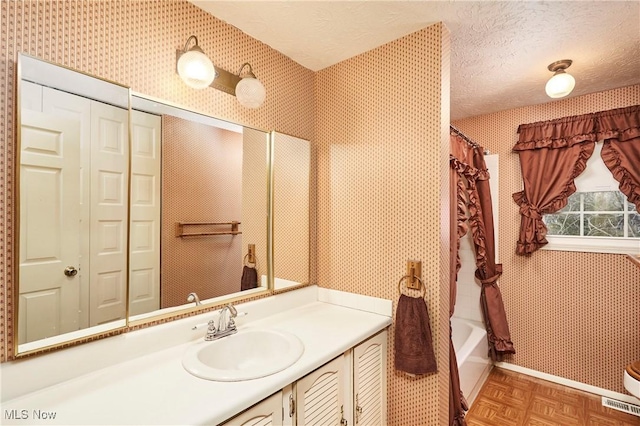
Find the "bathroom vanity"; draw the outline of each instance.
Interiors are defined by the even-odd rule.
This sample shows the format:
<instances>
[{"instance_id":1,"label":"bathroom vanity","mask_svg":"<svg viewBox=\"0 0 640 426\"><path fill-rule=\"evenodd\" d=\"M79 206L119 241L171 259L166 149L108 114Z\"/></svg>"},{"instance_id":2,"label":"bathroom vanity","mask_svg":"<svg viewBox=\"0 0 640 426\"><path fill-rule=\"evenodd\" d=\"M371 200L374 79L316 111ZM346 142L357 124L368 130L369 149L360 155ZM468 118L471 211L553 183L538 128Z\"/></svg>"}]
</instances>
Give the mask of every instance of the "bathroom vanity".
<instances>
[{"instance_id":1,"label":"bathroom vanity","mask_svg":"<svg viewBox=\"0 0 640 426\"><path fill-rule=\"evenodd\" d=\"M297 336L304 348L302 355L289 367L264 377L239 381L206 380L189 373L182 365L185 353L201 342L205 334L207 321L217 315L211 312L40 356L1 364L3 424L184 424L212 424L241 425L248 421L269 420L274 424L310 424L317 411L309 407L322 407L324 417L316 418L319 424L339 423L342 418L354 425L356 416L378 416L381 424L386 422L386 390L387 328L391 323L392 301L309 286L304 288L235 306L239 312L248 314L236 319L238 334L222 339L230 339L253 330L271 330ZM365 376L374 378L365 383L360 380ZM260 355L261 347L252 349Z\"/></svg>"},{"instance_id":2,"label":"bathroom vanity","mask_svg":"<svg viewBox=\"0 0 640 426\"><path fill-rule=\"evenodd\" d=\"M382 331L339 356L235 417L223 424L227 426L265 424L282 425L369 424L381 425L386 424L386 353L387 331Z\"/></svg>"}]
</instances>

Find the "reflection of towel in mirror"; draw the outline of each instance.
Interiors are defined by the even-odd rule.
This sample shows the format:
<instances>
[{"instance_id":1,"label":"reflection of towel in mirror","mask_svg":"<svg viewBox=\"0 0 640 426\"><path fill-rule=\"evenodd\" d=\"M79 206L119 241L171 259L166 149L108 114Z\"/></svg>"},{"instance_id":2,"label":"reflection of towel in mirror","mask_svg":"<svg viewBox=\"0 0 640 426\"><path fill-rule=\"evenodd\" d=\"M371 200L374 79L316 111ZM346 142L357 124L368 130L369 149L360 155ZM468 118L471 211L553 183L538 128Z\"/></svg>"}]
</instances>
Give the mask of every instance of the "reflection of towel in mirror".
<instances>
[{"instance_id":1,"label":"reflection of towel in mirror","mask_svg":"<svg viewBox=\"0 0 640 426\"><path fill-rule=\"evenodd\" d=\"M258 279L257 272L256 268L244 265L243 270L241 281L241 291L256 288Z\"/></svg>"},{"instance_id":2,"label":"reflection of towel in mirror","mask_svg":"<svg viewBox=\"0 0 640 426\"><path fill-rule=\"evenodd\" d=\"M396 311L395 334L395 369L417 375L437 372L437 365L433 347L429 316L424 299L411 297L401 294Z\"/></svg>"}]
</instances>

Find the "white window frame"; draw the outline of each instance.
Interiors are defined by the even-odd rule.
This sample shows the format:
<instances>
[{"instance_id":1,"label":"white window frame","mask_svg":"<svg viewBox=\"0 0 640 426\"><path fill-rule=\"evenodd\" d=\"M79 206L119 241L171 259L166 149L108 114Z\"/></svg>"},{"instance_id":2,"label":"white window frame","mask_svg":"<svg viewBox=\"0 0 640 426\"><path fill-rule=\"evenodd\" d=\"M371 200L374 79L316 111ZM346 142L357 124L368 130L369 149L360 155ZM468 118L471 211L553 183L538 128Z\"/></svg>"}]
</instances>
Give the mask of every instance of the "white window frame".
<instances>
[{"instance_id":1,"label":"white window frame","mask_svg":"<svg viewBox=\"0 0 640 426\"><path fill-rule=\"evenodd\" d=\"M640 255L640 239L636 238L620 238L598 237L564 236L552 235L547 235L546 239L550 243L542 247L543 250L586 252L624 254Z\"/></svg>"},{"instance_id":2,"label":"white window frame","mask_svg":"<svg viewBox=\"0 0 640 426\"><path fill-rule=\"evenodd\" d=\"M591 237L585 236L547 235L548 244L540 248L544 250L585 252L640 255L640 238ZM587 163L586 169L575 181L577 192L587 192L614 191L618 190L618 183L613 177L600 156L602 142L597 142L593 154Z\"/></svg>"}]
</instances>

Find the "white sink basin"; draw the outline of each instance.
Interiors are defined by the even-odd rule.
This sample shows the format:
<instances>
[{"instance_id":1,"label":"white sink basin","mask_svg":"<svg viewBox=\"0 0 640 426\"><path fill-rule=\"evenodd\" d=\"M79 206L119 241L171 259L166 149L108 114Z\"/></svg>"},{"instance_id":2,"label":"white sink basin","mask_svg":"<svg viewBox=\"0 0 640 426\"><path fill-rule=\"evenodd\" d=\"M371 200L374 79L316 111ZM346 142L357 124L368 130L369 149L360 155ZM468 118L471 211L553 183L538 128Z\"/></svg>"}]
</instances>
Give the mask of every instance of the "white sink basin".
<instances>
[{"instance_id":1,"label":"white sink basin","mask_svg":"<svg viewBox=\"0 0 640 426\"><path fill-rule=\"evenodd\" d=\"M298 337L290 333L278 330L264 329L249 329L240 331L236 334L213 341L199 341L188 348L182 360L183 367L190 373L200 378L217 381L240 381L254 379L267 376L281 371L295 363L301 356L304 351L304 346Z\"/></svg>"}]
</instances>

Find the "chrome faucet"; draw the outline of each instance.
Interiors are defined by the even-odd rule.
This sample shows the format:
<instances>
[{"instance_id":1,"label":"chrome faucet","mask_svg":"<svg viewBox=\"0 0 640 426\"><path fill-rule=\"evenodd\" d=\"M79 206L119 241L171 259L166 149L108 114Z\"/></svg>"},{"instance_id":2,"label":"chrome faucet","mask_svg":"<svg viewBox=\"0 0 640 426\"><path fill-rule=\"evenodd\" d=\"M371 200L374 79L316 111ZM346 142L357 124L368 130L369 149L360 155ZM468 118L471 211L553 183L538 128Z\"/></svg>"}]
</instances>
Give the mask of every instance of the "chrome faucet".
<instances>
[{"instance_id":1,"label":"chrome faucet","mask_svg":"<svg viewBox=\"0 0 640 426\"><path fill-rule=\"evenodd\" d=\"M219 311L217 328L214 320L209 320L207 331L205 335L205 340L208 341L214 340L234 334L238 331L234 320L238 315L237 309L230 304L228 304Z\"/></svg>"},{"instance_id":2,"label":"chrome faucet","mask_svg":"<svg viewBox=\"0 0 640 426\"><path fill-rule=\"evenodd\" d=\"M191 303L194 302L195 302L196 306L200 306L201 304L201 302L198 296L195 292L193 292L188 294L187 301Z\"/></svg>"}]
</instances>

